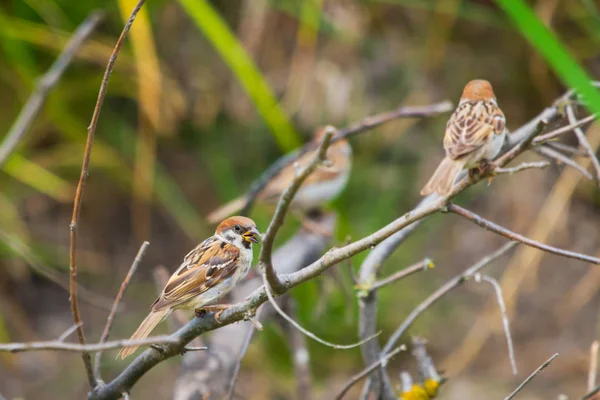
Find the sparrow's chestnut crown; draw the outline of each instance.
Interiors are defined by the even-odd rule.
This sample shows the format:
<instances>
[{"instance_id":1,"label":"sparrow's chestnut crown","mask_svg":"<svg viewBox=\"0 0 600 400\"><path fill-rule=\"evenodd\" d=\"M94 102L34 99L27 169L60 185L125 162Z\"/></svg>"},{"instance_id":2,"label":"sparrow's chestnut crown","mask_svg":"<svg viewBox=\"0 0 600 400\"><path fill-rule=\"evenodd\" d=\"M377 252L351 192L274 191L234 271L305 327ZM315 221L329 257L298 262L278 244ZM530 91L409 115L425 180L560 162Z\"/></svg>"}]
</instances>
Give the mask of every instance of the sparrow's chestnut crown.
<instances>
[{"instance_id":1,"label":"sparrow's chestnut crown","mask_svg":"<svg viewBox=\"0 0 600 400\"><path fill-rule=\"evenodd\" d=\"M216 229L216 234L222 236L229 236L225 234L228 231L232 231L241 236L247 242L252 242L257 243L260 235L255 223L252 219L241 216L235 216L226 219L219 224Z\"/></svg>"},{"instance_id":2,"label":"sparrow's chestnut crown","mask_svg":"<svg viewBox=\"0 0 600 400\"><path fill-rule=\"evenodd\" d=\"M463 93L461 97L461 101L465 100L470 101L487 100L491 100L495 99L495 95L493 91L492 85L486 80L473 80L468 82L464 88Z\"/></svg>"}]
</instances>

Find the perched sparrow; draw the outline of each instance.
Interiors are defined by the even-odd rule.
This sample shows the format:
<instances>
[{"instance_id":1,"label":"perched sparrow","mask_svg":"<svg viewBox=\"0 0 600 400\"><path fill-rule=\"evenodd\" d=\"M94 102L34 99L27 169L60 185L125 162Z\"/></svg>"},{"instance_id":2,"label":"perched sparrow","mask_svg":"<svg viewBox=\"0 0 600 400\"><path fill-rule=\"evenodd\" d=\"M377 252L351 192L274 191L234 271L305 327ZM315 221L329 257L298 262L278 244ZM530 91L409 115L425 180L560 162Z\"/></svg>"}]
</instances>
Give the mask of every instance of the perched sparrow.
<instances>
[{"instance_id":1,"label":"perched sparrow","mask_svg":"<svg viewBox=\"0 0 600 400\"><path fill-rule=\"evenodd\" d=\"M316 208L338 196L344 188L349 178L351 166L352 148L346 139L340 139L331 144L327 151L327 164L321 166L306 179L296 194L291 205L292 209L306 211ZM289 185L296 173L298 167L302 168L307 166L312 161L327 130L332 128L325 127L317 132L308 149L298 159L282 168L265 186L255 199L259 202L269 204L276 204L282 194ZM209 222L213 223L242 209L247 203L247 196L243 196L230 202L209 214L207 218Z\"/></svg>"},{"instance_id":2,"label":"perched sparrow","mask_svg":"<svg viewBox=\"0 0 600 400\"><path fill-rule=\"evenodd\" d=\"M421 191L420 195L428 195L436 191L439 195L445 195L450 192L457 176L463 168L475 168L495 158L501 150L506 134L504 114L498 106L491 84L485 80L473 80L466 85L457 108L447 123L444 139L444 147L447 155L440 164L429 181Z\"/></svg>"},{"instance_id":3,"label":"perched sparrow","mask_svg":"<svg viewBox=\"0 0 600 400\"><path fill-rule=\"evenodd\" d=\"M246 276L250 268L253 256L252 249L252 243L257 243L260 235L254 222L249 218L237 216L226 219L219 224L213 236L205 240L185 256L183 263L171 276L161 294L151 307L151 311L132 336L132 340L146 338L151 331L175 309L195 309L198 313L204 309L223 309L227 307L222 305L204 306L220 298L229 292L238 282ZM117 357L124 358L136 351L137 346L123 348Z\"/></svg>"}]
</instances>

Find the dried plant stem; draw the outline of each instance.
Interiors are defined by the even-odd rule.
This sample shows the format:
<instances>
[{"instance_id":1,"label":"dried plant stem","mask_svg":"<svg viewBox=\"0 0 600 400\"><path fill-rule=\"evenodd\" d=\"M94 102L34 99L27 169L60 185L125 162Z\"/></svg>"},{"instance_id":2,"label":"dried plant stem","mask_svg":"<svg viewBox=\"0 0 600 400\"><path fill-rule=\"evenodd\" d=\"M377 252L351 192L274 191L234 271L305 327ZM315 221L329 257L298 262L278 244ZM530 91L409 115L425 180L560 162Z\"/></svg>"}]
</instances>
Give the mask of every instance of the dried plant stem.
<instances>
[{"instance_id":1,"label":"dried plant stem","mask_svg":"<svg viewBox=\"0 0 600 400\"><path fill-rule=\"evenodd\" d=\"M591 164L592 164L596 181L600 184L600 162L596 156L594 151L587 140L584 133L580 127L574 127L573 130L578 139L580 145L587 153L591 160ZM569 122L573 125L577 122L573 108L571 105L566 107L566 112Z\"/></svg>"},{"instance_id":2,"label":"dried plant stem","mask_svg":"<svg viewBox=\"0 0 600 400\"><path fill-rule=\"evenodd\" d=\"M157 344L165 344L177 342L177 338L170 336L156 336L138 340L118 340L101 343L91 344L83 344L67 343L58 340L43 342L19 343L14 343L0 344L0 352L9 352L13 353L31 351L50 351L87 352L96 352L132 346L137 346Z\"/></svg>"},{"instance_id":3,"label":"dried plant stem","mask_svg":"<svg viewBox=\"0 0 600 400\"><path fill-rule=\"evenodd\" d=\"M119 304L127 288L132 277L135 273L149 245L149 242L145 241L141 246L129 270L122 283L119 291L114 301L101 337L99 343L104 343L109 337L113 322L115 316L119 306ZM97 380L101 379L100 369L101 365L102 352L98 352L94 360L94 374Z\"/></svg>"},{"instance_id":4,"label":"dried plant stem","mask_svg":"<svg viewBox=\"0 0 600 400\"><path fill-rule=\"evenodd\" d=\"M588 374L587 390L591 392L596 385L597 374L598 372L598 353L600 345L600 341L595 340L590 347L590 364Z\"/></svg>"},{"instance_id":5,"label":"dried plant stem","mask_svg":"<svg viewBox=\"0 0 600 400\"><path fill-rule=\"evenodd\" d=\"M45 74L39 79L35 89L21 110L17 118L7 133L0 146L0 167L1 167L23 138L40 111L48 95L55 85L58 83L77 52L95 29L103 17L103 13L99 11L94 11L81 23L69 40L62 52Z\"/></svg>"},{"instance_id":6,"label":"dried plant stem","mask_svg":"<svg viewBox=\"0 0 600 400\"><path fill-rule=\"evenodd\" d=\"M562 153L551 148L543 146L534 148L533 151L544 157L556 160L559 164L563 164L567 165L576 169L584 176L588 179L593 180L593 176L582 166L572 159L566 156Z\"/></svg>"},{"instance_id":7,"label":"dried plant stem","mask_svg":"<svg viewBox=\"0 0 600 400\"><path fill-rule=\"evenodd\" d=\"M516 396L522 389L544 369L549 366L552 361L560 354L556 353L546 361L531 374L509 395L503 400L510 400Z\"/></svg>"},{"instance_id":8,"label":"dried plant stem","mask_svg":"<svg viewBox=\"0 0 600 400\"><path fill-rule=\"evenodd\" d=\"M497 174L513 174L524 170L531 169L543 169L548 167L551 163L544 161L539 162L525 162L518 165L514 167L508 168L498 168L493 171Z\"/></svg>"},{"instance_id":9,"label":"dried plant stem","mask_svg":"<svg viewBox=\"0 0 600 400\"><path fill-rule=\"evenodd\" d=\"M433 262L427 258L419 262L403 269L383 279L376 282L367 289L370 291L375 291L380 289L399 280L403 279L411 275L420 271L424 271L430 268L433 268Z\"/></svg>"},{"instance_id":10,"label":"dried plant stem","mask_svg":"<svg viewBox=\"0 0 600 400\"><path fill-rule=\"evenodd\" d=\"M83 192L86 180L89 173L88 171L92 147L98 120L106 93L109 79L118 55L125 38L145 0L139 0L126 23L110 57L101 84L97 100L89 127L81 172L75 195L72 218L70 225L70 244L69 248L70 262L69 266L70 274L70 300L74 323L79 325L81 322L77 293L77 275L78 271L77 260L77 230ZM93 389L97 384L93 371L90 354L86 351L82 351L82 357L87 374L88 382ZM78 341L81 345L85 345L85 336L82 326L78 325L77 332Z\"/></svg>"}]
</instances>

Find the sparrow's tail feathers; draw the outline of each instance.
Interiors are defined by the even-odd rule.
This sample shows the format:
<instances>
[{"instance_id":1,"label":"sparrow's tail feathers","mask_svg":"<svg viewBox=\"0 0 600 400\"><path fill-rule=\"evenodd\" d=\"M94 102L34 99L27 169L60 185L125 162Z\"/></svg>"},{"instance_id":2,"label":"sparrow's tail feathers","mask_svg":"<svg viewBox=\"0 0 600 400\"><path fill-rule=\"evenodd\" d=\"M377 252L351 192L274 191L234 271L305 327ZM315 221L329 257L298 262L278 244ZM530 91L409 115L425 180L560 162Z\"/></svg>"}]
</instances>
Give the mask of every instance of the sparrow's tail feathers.
<instances>
[{"instance_id":1,"label":"sparrow's tail feathers","mask_svg":"<svg viewBox=\"0 0 600 400\"><path fill-rule=\"evenodd\" d=\"M437 168L433 175L421 191L420 195L425 196L435 192L442 196L448 194L451 190L458 174L463 168L462 163L451 159L446 156Z\"/></svg>"},{"instance_id":2,"label":"sparrow's tail feathers","mask_svg":"<svg viewBox=\"0 0 600 400\"><path fill-rule=\"evenodd\" d=\"M241 196L229 202L217 209L211 212L207 217L208 222L212 224L220 222L226 218L236 213L242 209L246 204L247 200L246 196Z\"/></svg>"},{"instance_id":3,"label":"sparrow's tail feathers","mask_svg":"<svg viewBox=\"0 0 600 400\"><path fill-rule=\"evenodd\" d=\"M172 311L169 309L163 309L165 310L152 311L144 320L133 334L129 340L138 340L146 338L160 322L166 318ZM123 359L132 354L136 351L139 346L123 347L116 357Z\"/></svg>"}]
</instances>

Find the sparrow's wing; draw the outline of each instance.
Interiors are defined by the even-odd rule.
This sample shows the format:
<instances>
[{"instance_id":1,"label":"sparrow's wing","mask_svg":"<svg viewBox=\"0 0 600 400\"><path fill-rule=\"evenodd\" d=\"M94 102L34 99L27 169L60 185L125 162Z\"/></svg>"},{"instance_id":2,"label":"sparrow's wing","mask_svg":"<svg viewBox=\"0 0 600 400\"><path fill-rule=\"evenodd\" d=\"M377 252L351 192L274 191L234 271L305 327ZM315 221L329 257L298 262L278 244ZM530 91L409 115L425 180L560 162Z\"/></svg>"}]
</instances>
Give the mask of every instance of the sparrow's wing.
<instances>
[{"instance_id":1,"label":"sparrow's wing","mask_svg":"<svg viewBox=\"0 0 600 400\"><path fill-rule=\"evenodd\" d=\"M284 191L285 191L294 177L298 168L305 168L314 159L317 149L315 149L320 143L313 143L311 150L304 153L294 162L283 168L264 188L259 197L266 202L276 202ZM321 166L305 179L302 186L307 186L314 183L325 182L337 178L348 166L350 159L342 147L347 146L347 142L340 140L331 145L327 152L327 158L330 164Z\"/></svg>"},{"instance_id":2,"label":"sparrow's wing","mask_svg":"<svg viewBox=\"0 0 600 400\"><path fill-rule=\"evenodd\" d=\"M448 122L444 138L444 147L449 158L455 160L478 149L489 142L491 134L501 134L505 128L505 118L501 110L494 103L480 101L478 102L468 102L461 105L450 118Z\"/></svg>"},{"instance_id":3,"label":"sparrow's wing","mask_svg":"<svg viewBox=\"0 0 600 400\"><path fill-rule=\"evenodd\" d=\"M233 275L238 265L240 253L239 249L233 245L213 237L207 239L186 255L183 262L176 272L171 276L161 295L152 306L152 310L156 311L186 303L195 297L203 293L223 280Z\"/></svg>"}]
</instances>

